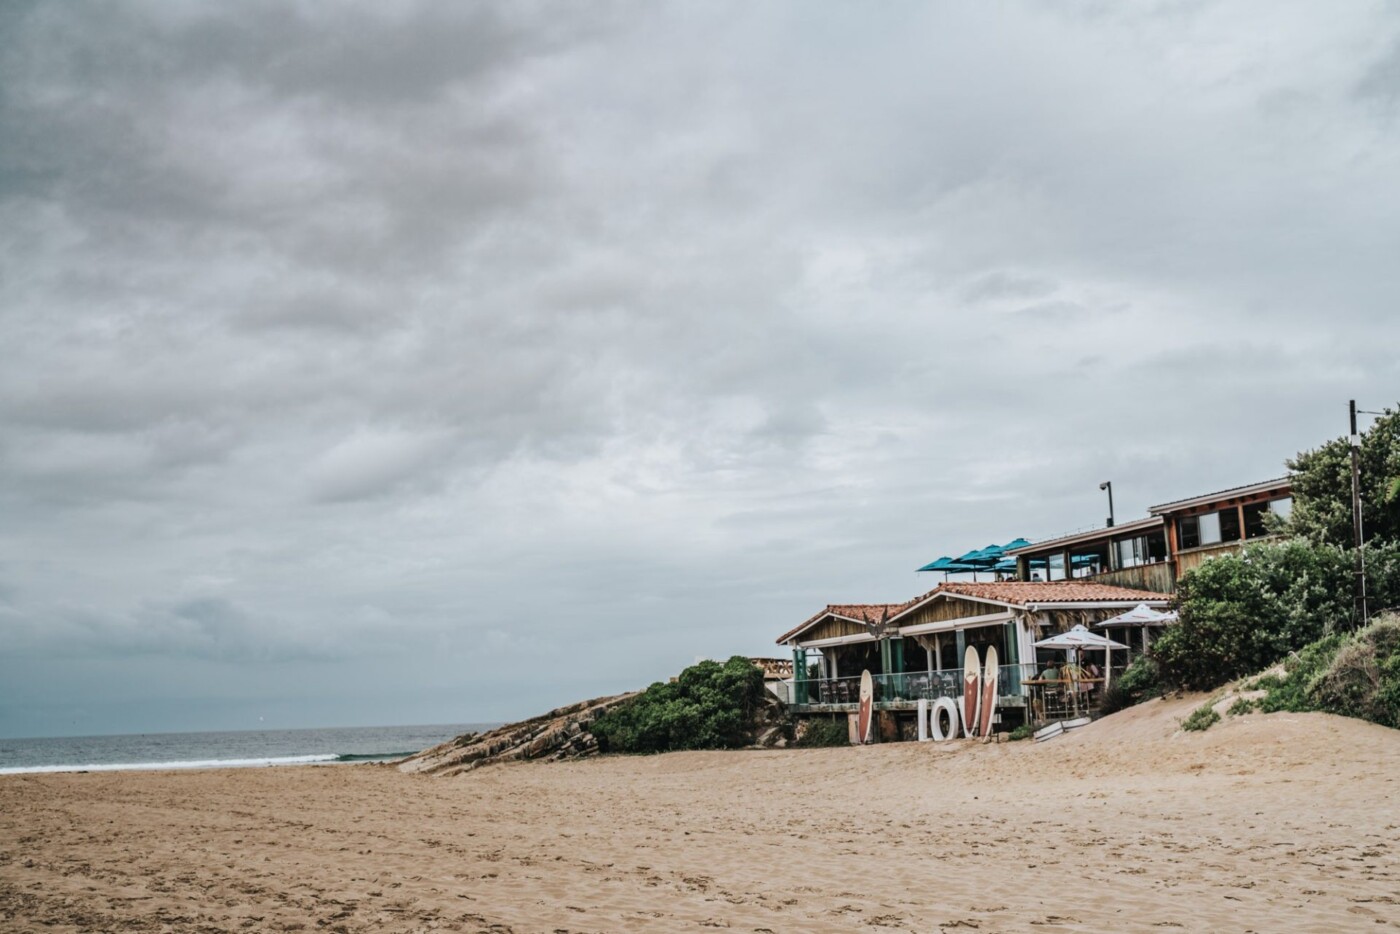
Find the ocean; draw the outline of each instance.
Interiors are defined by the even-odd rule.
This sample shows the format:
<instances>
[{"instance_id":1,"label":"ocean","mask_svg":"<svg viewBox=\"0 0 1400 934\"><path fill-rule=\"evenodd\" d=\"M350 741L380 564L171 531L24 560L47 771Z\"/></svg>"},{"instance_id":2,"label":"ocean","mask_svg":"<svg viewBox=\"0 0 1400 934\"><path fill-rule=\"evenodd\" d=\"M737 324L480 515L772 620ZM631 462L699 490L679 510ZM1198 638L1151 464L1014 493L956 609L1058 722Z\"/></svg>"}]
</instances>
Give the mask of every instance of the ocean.
<instances>
[{"instance_id":1,"label":"ocean","mask_svg":"<svg viewBox=\"0 0 1400 934\"><path fill-rule=\"evenodd\" d=\"M0 774L59 772L281 766L394 760L468 732L486 730L499 724L406 725L402 726L116 735L107 736L0 739Z\"/></svg>"}]
</instances>

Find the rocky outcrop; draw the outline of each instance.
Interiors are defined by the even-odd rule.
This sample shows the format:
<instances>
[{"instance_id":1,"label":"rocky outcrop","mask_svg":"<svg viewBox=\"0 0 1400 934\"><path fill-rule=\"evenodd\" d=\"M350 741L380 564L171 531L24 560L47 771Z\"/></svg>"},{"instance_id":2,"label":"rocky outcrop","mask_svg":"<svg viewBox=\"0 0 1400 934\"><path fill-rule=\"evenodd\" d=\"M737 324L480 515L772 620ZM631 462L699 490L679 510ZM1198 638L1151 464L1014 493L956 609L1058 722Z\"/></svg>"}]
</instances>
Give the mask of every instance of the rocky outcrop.
<instances>
[{"instance_id":1,"label":"rocky outcrop","mask_svg":"<svg viewBox=\"0 0 1400 934\"><path fill-rule=\"evenodd\" d=\"M794 726L786 704L766 689L763 693L763 700L754 714L754 746L762 748L785 748L794 734Z\"/></svg>"},{"instance_id":2,"label":"rocky outcrop","mask_svg":"<svg viewBox=\"0 0 1400 934\"><path fill-rule=\"evenodd\" d=\"M523 760L558 760L595 755L598 751L598 741L589 730L598 717L635 697L635 692L585 701L553 710L541 716L481 733L469 733L401 760L398 764L399 771L447 775L457 774L499 762Z\"/></svg>"}]
</instances>

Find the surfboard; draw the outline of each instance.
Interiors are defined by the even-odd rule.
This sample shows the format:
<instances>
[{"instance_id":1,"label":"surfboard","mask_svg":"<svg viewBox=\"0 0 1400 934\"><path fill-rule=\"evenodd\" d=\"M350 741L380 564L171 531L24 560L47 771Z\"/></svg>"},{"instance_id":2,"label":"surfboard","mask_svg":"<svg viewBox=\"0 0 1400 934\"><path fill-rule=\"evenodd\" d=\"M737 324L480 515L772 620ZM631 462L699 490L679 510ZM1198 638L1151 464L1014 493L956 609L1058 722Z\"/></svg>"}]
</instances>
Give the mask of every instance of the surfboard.
<instances>
[{"instance_id":1,"label":"surfboard","mask_svg":"<svg viewBox=\"0 0 1400 934\"><path fill-rule=\"evenodd\" d=\"M861 676L859 692L858 723L858 736L860 744L865 744L870 742L873 717L873 679L869 670L864 670Z\"/></svg>"},{"instance_id":2,"label":"surfboard","mask_svg":"<svg viewBox=\"0 0 1400 934\"><path fill-rule=\"evenodd\" d=\"M963 676L964 683L963 714L964 735L969 736L976 736L980 716L981 684L981 668L979 655L975 647L968 646L965 653Z\"/></svg>"},{"instance_id":3,"label":"surfboard","mask_svg":"<svg viewBox=\"0 0 1400 934\"><path fill-rule=\"evenodd\" d=\"M998 654L995 646L988 646L982 680L981 717L979 735L990 736L992 731L994 714L997 706L999 673L998 662Z\"/></svg>"}]
</instances>

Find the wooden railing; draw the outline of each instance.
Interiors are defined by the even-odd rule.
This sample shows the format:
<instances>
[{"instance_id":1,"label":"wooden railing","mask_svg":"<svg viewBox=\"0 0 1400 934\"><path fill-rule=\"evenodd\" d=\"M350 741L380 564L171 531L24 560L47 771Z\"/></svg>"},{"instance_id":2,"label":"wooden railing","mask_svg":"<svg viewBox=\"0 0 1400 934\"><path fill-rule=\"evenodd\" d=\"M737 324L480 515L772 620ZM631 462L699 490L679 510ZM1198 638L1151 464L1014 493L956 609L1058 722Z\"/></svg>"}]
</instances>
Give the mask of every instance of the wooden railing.
<instances>
[{"instance_id":1,"label":"wooden railing","mask_svg":"<svg viewBox=\"0 0 1400 934\"><path fill-rule=\"evenodd\" d=\"M1177 574L1178 578L1211 558L1222 555L1237 553L1243 548L1246 543L1242 541L1235 541L1178 552L1177 557ZM1258 540L1249 540L1251 545Z\"/></svg>"},{"instance_id":2,"label":"wooden railing","mask_svg":"<svg viewBox=\"0 0 1400 934\"><path fill-rule=\"evenodd\" d=\"M1151 591L1164 594L1174 593L1174 579L1170 563L1163 561L1156 563L1108 571L1082 579L1095 582Z\"/></svg>"},{"instance_id":3,"label":"wooden railing","mask_svg":"<svg viewBox=\"0 0 1400 934\"><path fill-rule=\"evenodd\" d=\"M939 697L960 698L963 692L962 669L946 669L941 671L923 671L873 675L874 700L877 705L907 703L923 699L933 700ZM860 677L843 677L831 679L810 679L799 683L782 682L784 690L775 693L786 702L799 708L853 708L859 701ZM998 696L1004 698L1024 695L1022 681L1034 676L1036 668L1034 664L999 665Z\"/></svg>"}]
</instances>

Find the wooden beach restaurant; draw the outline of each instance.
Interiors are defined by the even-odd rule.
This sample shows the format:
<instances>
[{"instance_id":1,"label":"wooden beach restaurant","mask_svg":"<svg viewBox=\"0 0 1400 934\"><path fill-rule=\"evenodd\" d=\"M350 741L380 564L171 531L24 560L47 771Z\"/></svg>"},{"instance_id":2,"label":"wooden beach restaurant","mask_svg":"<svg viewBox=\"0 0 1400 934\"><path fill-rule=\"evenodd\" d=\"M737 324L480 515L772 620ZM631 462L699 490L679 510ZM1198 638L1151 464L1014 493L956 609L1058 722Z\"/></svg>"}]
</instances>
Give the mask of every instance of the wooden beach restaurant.
<instances>
[{"instance_id":1,"label":"wooden beach restaurant","mask_svg":"<svg viewBox=\"0 0 1400 934\"><path fill-rule=\"evenodd\" d=\"M972 645L984 659L993 647L999 660L997 716L1006 727L1059 714L1061 706L1072 710L1092 703L1103 678L1085 676L1068 679L1040 677L1047 672L1058 673L1066 664L1063 650L1035 648L1036 642L1080 626L1091 627L1141 606L1156 610L1168 608L1170 598L1158 592L1080 581L989 581L985 582L948 582L919 597L901 604L830 605L776 640L793 652L793 678L787 700L797 713L854 712L858 704L862 671L871 671L879 738L888 741L917 738L919 702L961 697L966 649ZM1128 661L1129 649L1101 653L1102 662L1121 669Z\"/></svg>"}]
</instances>

